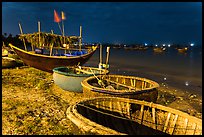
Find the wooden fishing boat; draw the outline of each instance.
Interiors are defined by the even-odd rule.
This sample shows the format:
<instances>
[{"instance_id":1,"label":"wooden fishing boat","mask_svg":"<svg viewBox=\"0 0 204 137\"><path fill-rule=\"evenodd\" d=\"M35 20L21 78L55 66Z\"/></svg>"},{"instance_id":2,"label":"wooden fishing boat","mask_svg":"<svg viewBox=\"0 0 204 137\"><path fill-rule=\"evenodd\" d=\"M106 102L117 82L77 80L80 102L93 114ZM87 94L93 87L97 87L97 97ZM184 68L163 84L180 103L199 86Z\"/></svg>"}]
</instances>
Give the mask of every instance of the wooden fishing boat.
<instances>
[{"instance_id":1,"label":"wooden fishing boat","mask_svg":"<svg viewBox=\"0 0 204 137\"><path fill-rule=\"evenodd\" d=\"M183 48L175 48L177 49L179 53L186 53L188 49L187 47Z\"/></svg>"},{"instance_id":2,"label":"wooden fishing boat","mask_svg":"<svg viewBox=\"0 0 204 137\"><path fill-rule=\"evenodd\" d=\"M53 69L53 77L54 83L64 90L78 92L82 92L82 89L81 82L85 79L91 76L102 74L108 74L109 72L109 71L105 69L101 69L92 67L87 67L84 66L80 67L58 67Z\"/></svg>"},{"instance_id":3,"label":"wooden fishing boat","mask_svg":"<svg viewBox=\"0 0 204 137\"><path fill-rule=\"evenodd\" d=\"M148 48L147 46L136 46L135 45L134 50L146 51Z\"/></svg>"},{"instance_id":4,"label":"wooden fishing boat","mask_svg":"<svg viewBox=\"0 0 204 137\"><path fill-rule=\"evenodd\" d=\"M74 52L72 52L76 54L68 54L63 56L53 56L41 54L34 53L31 51L26 51L15 46L11 44L8 45L14 50L24 63L30 66L41 70L44 71L52 73L54 68L62 66L71 66L82 65L89 60L90 57L95 53L97 46L93 47L90 49L81 49L80 54L79 56L78 53ZM85 51L84 52L84 53L81 52Z\"/></svg>"},{"instance_id":5,"label":"wooden fishing boat","mask_svg":"<svg viewBox=\"0 0 204 137\"><path fill-rule=\"evenodd\" d=\"M75 104L69 106L66 112L67 118L73 122L83 133L106 135L113 135L111 134L118 135L126 134L133 135L202 135L202 119L197 118L186 113L172 108L150 102L138 100L124 98L114 97L96 97L94 98L81 100ZM130 106L134 106L134 109L131 109Z\"/></svg>"},{"instance_id":6,"label":"wooden fishing boat","mask_svg":"<svg viewBox=\"0 0 204 137\"><path fill-rule=\"evenodd\" d=\"M120 45L114 45L113 48L116 49L121 49L123 47Z\"/></svg>"},{"instance_id":7,"label":"wooden fishing boat","mask_svg":"<svg viewBox=\"0 0 204 137\"><path fill-rule=\"evenodd\" d=\"M115 96L128 98L135 99L144 100L149 101L156 102L158 95L158 90L159 85L157 82L144 78L136 77L132 76L114 75L106 75L102 76L93 76L86 79L81 82L81 84L83 88L83 92L84 96L88 97L105 96ZM99 84L102 83L102 86Z\"/></svg>"},{"instance_id":8,"label":"wooden fishing boat","mask_svg":"<svg viewBox=\"0 0 204 137\"><path fill-rule=\"evenodd\" d=\"M132 46L124 46L124 49L127 50L134 50L134 47Z\"/></svg>"},{"instance_id":9,"label":"wooden fishing boat","mask_svg":"<svg viewBox=\"0 0 204 137\"><path fill-rule=\"evenodd\" d=\"M165 49L167 48L159 47L155 47L154 46L153 51L157 53L161 53L167 50Z\"/></svg>"}]
</instances>

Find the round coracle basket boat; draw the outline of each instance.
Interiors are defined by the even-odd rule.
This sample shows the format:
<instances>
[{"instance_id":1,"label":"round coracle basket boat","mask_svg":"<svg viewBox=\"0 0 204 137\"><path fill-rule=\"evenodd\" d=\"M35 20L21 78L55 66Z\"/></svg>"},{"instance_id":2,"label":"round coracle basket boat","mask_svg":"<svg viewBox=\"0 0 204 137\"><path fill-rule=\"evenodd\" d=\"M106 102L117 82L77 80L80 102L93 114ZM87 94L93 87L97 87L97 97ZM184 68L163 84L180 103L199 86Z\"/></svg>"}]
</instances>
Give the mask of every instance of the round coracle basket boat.
<instances>
[{"instance_id":1,"label":"round coracle basket boat","mask_svg":"<svg viewBox=\"0 0 204 137\"><path fill-rule=\"evenodd\" d=\"M107 96L115 96L128 98L133 99L143 100L147 101L156 102L158 95L158 89L159 85L157 82L144 78L131 76L115 75L106 75L102 76L98 75L100 76L93 76L86 79L81 82L81 84L83 88L83 92L84 96L88 97Z\"/></svg>"},{"instance_id":2,"label":"round coracle basket boat","mask_svg":"<svg viewBox=\"0 0 204 137\"><path fill-rule=\"evenodd\" d=\"M91 76L102 74L108 74L109 72L108 70L91 67L87 67L83 66L81 67L58 67L53 69L53 77L54 83L64 90L69 91L78 92L82 92L82 89L81 82L85 79Z\"/></svg>"},{"instance_id":3,"label":"round coracle basket boat","mask_svg":"<svg viewBox=\"0 0 204 137\"><path fill-rule=\"evenodd\" d=\"M69 106L66 112L67 118L73 122L84 134L89 134L110 135L114 134L115 135L127 134L132 135L202 135L202 120L181 111L168 107L150 102L132 99L116 97L94 97L96 98L86 99L82 100L75 104Z\"/></svg>"}]
</instances>

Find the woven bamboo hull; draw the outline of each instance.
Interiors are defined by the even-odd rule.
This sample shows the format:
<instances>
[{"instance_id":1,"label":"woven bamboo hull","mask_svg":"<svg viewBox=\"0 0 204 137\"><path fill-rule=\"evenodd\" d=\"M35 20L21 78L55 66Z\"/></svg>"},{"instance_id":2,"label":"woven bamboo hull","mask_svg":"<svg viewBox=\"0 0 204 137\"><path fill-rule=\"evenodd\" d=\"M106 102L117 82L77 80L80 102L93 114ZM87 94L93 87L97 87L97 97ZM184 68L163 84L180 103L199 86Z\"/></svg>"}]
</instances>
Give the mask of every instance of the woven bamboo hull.
<instances>
[{"instance_id":1,"label":"woven bamboo hull","mask_svg":"<svg viewBox=\"0 0 204 137\"><path fill-rule=\"evenodd\" d=\"M156 102L158 96L158 92L157 88L159 87L159 84L153 81L148 79L131 76L113 75L106 75L105 79L110 82L110 86L113 83L119 86L124 86L124 89L110 89L97 87L92 84L97 82L97 79L94 77L90 77L84 80L83 80L81 84L83 88L83 92L84 96L89 97L108 96L112 96L123 97L133 99L143 100L147 101ZM96 76L99 78L100 78L100 76Z\"/></svg>"},{"instance_id":2,"label":"woven bamboo hull","mask_svg":"<svg viewBox=\"0 0 204 137\"><path fill-rule=\"evenodd\" d=\"M21 59L24 63L30 66L41 70L44 71L52 73L54 68L64 66L71 66L82 65L88 61L91 56L95 53L96 49L95 47L95 49L91 51L86 54L80 56L68 57L62 56L64 57L56 56L51 56L36 54L29 52L26 51L16 47L11 44L8 45L16 52L16 53Z\"/></svg>"},{"instance_id":3,"label":"woven bamboo hull","mask_svg":"<svg viewBox=\"0 0 204 137\"><path fill-rule=\"evenodd\" d=\"M150 102L143 101L124 98L112 97L97 97L95 98L83 100L74 105L69 106L66 113L67 117L83 131L86 133L99 134L105 135L110 134L123 134L146 135L169 135L167 134L174 135L202 135L202 120L175 109L164 106ZM134 106L134 110L130 109L130 106Z\"/></svg>"},{"instance_id":4,"label":"woven bamboo hull","mask_svg":"<svg viewBox=\"0 0 204 137\"><path fill-rule=\"evenodd\" d=\"M106 74L110 71L104 69L100 69L91 67L83 67L85 66L81 67L81 70L86 70L86 71L91 73L91 74L85 74L82 72L76 70L76 68L72 68L62 67L54 68L53 71L53 79L56 85L57 85L64 90L69 91L78 92L82 92L82 89L81 82L85 79L91 76L95 75L99 75L101 70L101 74ZM92 72L94 73L93 75Z\"/></svg>"}]
</instances>

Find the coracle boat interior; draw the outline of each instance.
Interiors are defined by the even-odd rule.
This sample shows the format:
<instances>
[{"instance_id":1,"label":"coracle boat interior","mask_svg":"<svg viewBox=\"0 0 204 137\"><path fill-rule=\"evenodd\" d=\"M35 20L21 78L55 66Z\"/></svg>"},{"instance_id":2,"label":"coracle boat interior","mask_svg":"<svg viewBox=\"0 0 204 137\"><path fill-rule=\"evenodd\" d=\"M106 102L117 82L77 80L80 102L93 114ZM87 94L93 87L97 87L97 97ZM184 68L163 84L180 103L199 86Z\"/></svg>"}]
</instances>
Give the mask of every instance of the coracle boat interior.
<instances>
[{"instance_id":1,"label":"coracle boat interior","mask_svg":"<svg viewBox=\"0 0 204 137\"><path fill-rule=\"evenodd\" d=\"M78 92L82 92L82 89L81 82L85 79L91 76L98 75L108 74L110 72L106 69L101 69L93 67L79 66L77 67L58 67L53 69L53 77L54 83L64 90Z\"/></svg>"},{"instance_id":2,"label":"coracle boat interior","mask_svg":"<svg viewBox=\"0 0 204 137\"><path fill-rule=\"evenodd\" d=\"M114 97L94 97L96 98L87 99L80 101L77 103L68 107L66 114L68 118L76 125L77 125L79 129L85 133L93 134L108 135L114 134L115 135L129 134L130 135L202 135L202 120L192 116L188 114L178 110L157 104L150 102L124 98Z\"/></svg>"},{"instance_id":3,"label":"coracle boat interior","mask_svg":"<svg viewBox=\"0 0 204 137\"><path fill-rule=\"evenodd\" d=\"M149 101L156 102L158 96L158 92L157 87L158 89L159 85L157 82L144 78L136 77L132 76L114 75L109 74L111 75L106 75L100 76L102 75L97 76L93 76L86 79L81 82L81 84L83 88L83 92L84 96L88 97L107 96L113 96L124 97L134 99L144 100Z\"/></svg>"}]
</instances>

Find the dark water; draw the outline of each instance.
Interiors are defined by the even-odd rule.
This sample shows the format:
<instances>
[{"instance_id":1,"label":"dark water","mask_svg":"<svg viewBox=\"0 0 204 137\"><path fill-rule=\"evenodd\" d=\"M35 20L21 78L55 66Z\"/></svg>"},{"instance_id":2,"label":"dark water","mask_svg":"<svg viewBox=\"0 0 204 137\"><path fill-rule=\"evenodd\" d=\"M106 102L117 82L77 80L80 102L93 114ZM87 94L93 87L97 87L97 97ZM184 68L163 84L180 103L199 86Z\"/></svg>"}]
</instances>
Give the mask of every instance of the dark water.
<instances>
[{"instance_id":1,"label":"dark water","mask_svg":"<svg viewBox=\"0 0 204 137\"><path fill-rule=\"evenodd\" d=\"M109 67L110 73L115 74L130 75L148 78L152 80L156 81L160 84L164 83L168 86L175 87L175 88L202 95L202 47L193 47L184 54L180 53L175 49L170 47L166 52L162 53L157 53L153 52L152 48L148 48L146 51L136 50L115 49L111 46L110 51L109 61L110 69ZM85 65L92 66L98 66L99 60L99 48L91 58ZM106 49L107 48L103 47L103 63L105 63L106 57Z\"/></svg>"}]
</instances>

